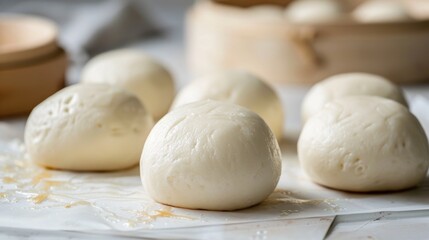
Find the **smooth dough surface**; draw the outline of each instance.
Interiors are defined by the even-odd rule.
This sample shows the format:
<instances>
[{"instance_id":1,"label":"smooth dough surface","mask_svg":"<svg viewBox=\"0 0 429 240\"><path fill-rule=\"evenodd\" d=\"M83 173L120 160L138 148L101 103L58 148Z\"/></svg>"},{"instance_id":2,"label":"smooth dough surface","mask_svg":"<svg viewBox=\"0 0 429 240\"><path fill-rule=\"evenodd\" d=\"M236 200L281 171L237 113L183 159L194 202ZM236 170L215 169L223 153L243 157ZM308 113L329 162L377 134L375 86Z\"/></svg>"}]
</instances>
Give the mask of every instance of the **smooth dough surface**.
<instances>
[{"instance_id":1,"label":"smooth dough surface","mask_svg":"<svg viewBox=\"0 0 429 240\"><path fill-rule=\"evenodd\" d=\"M413 19L403 3L399 1L389 0L373 0L371 1L367 1L358 6L353 12L352 14L355 19L360 22L367 23L375 23L390 22L407 21Z\"/></svg>"},{"instance_id":2,"label":"smooth dough surface","mask_svg":"<svg viewBox=\"0 0 429 240\"><path fill-rule=\"evenodd\" d=\"M181 90L176 97L173 103L172 109L188 103L209 99L227 102L239 105L247 108L259 114L265 121L278 139L282 139L283 131L284 113L280 99L272 87L257 77L244 71L232 70L221 72L203 77L195 80Z\"/></svg>"},{"instance_id":3,"label":"smooth dough surface","mask_svg":"<svg viewBox=\"0 0 429 240\"><path fill-rule=\"evenodd\" d=\"M302 23L316 23L333 21L337 20L343 16L344 12L344 7L339 1L331 0L299 0L291 3L286 9L285 14L287 19L293 22Z\"/></svg>"},{"instance_id":4,"label":"smooth dough surface","mask_svg":"<svg viewBox=\"0 0 429 240\"><path fill-rule=\"evenodd\" d=\"M178 207L197 209L220 210L234 210L252 206L262 201L276 188L281 172L281 153L276 139L266 124L257 114L237 105L209 100L205 100L185 105L170 112L156 124L148 137L142 154L140 166L143 185L151 197L158 202Z\"/></svg>"},{"instance_id":5,"label":"smooth dough surface","mask_svg":"<svg viewBox=\"0 0 429 240\"><path fill-rule=\"evenodd\" d=\"M168 70L155 60L138 50L124 49L119 50L115 50L101 54L90 60L86 65L82 71L81 82L86 83L99 83L122 87L136 94L143 103L146 108L152 115L155 120L161 118L169 109L174 98L175 90L173 79Z\"/></svg>"},{"instance_id":6,"label":"smooth dough surface","mask_svg":"<svg viewBox=\"0 0 429 240\"><path fill-rule=\"evenodd\" d=\"M366 73L347 73L345 74L341 74L330 77L320 82L313 86L304 99L302 107L302 119L304 122L319 111L328 102L341 97L361 95L376 96L387 98L398 102L406 106L408 106L402 91L400 88L388 80L380 76Z\"/></svg>"},{"instance_id":7,"label":"smooth dough surface","mask_svg":"<svg viewBox=\"0 0 429 240\"><path fill-rule=\"evenodd\" d=\"M348 191L364 192L402 190L415 186L426 176L429 164L429 153L427 137L417 119L402 105L392 100L370 96L355 96L338 99L326 104L324 108L307 122L303 129L298 142L298 154L301 165L310 178L315 182L331 188Z\"/></svg>"},{"instance_id":8,"label":"smooth dough surface","mask_svg":"<svg viewBox=\"0 0 429 240\"><path fill-rule=\"evenodd\" d=\"M30 158L37 163L44 166L57 169L88 171L98 171L124 169L138 164L143 145L153 125L152 117L145 110L139 99L132 93L106 85L86 84L78 84L66 88L56 93L34 108L29 117L25 131L25 142Z\"/></svg>"}]
</instances>

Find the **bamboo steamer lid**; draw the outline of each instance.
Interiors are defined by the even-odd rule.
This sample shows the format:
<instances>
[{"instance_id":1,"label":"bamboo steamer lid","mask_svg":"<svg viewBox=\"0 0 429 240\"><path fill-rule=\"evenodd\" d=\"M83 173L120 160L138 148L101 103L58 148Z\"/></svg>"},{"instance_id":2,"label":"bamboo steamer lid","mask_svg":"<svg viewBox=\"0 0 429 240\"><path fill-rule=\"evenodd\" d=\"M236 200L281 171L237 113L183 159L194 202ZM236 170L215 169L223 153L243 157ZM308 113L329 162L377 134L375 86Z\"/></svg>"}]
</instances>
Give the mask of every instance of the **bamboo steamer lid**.
<instances>
[{"instance_id":1,"label":"bamboo steamer lid","mask_svg":"<svg viewBox=\"0 0 429 240\"><path fill-rule=\"evenodd\" d=\"M264 78L271 83L278 84L306 85L315 83L331 75L347 72L366 72L384 76L397 83L420 83L429 80L429 20L423 19L407 22L361 24L346 18L338 22L314 24L296 24L289 22L284 18L261 19L251 14L251 8L242 8L210 1L201 1L195 5L188 14L187 23L187 50L189 64L192 72L197 75L204 74L224 69L239 68L248 70Z\"/></svg>"}]
</instances>

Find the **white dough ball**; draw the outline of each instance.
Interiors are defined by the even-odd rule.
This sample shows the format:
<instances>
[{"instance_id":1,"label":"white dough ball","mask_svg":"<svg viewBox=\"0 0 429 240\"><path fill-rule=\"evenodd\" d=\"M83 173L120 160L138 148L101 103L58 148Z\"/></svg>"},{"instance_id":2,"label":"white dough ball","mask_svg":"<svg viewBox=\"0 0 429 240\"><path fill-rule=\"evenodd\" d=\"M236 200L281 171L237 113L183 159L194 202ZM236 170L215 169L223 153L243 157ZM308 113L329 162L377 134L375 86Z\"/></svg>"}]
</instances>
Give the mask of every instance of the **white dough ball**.
<instances>
[{"instance_id":1,"label":"white dough ball","mask_svg":"<svg viewBox=\"0 0 429 240\"><path fill-rule=\"evenodd\" d=\"M320 82L313 86L304 99L302 107L302 118L304 122L319 111L328 102L341 97L361 95L376 96L387 98L407 106L407 103L401 89L390 81L380 76L366 73L348 73L346 74L341 74L330 77Z\"/></svg>"},{"instance_id":2,"label":"white dough ball","mask_svg":"<svg viewBox=\"0 0 429 240\"><path fill-rule=\"evenodd\" d=\"M353 12L353 16L357 21L365 23L395 22L400 21L407 21L411 19L411 17L403 3L399 1L391 0L373 0L371 1L367 1L357 7Z\"/></svg>"},{"instance_id":3,"label":"white dough ball","mask_svg":"<svg viewBox=\"0 0 429 240\"><path fill-rule=\"evenodd\" d=\"M344 12L344 6L339 2L335 0L298 0L292 2L287 8L285 14L288 20L299 23L313 23L328 22L337 20L343 16Z\"/></svg>"},{"instance_id":4,"label":"white dough ball","mask_svg":"<svg viewBox=\"0 0 429 240\"><path fill-rule=\"evenodd\" d=\"M416 186L426 175L429 164L429 150L427 138L419 122L403 105L388 99L370 96L355 96L338 99L326 104L324 108L307 122L303 129L298 142L298 154L302 167L311 179L317 183L331 188L348 191L363 192L401 190Z\"/></svg>"},{"instance_id":5,"label":"white dough ball","mask_svg":"<svg viewBox=\"0 0 429 240\"><path fill-rule=\"evenodd\" d=\"M185 105L170 112L156 124L148 137L142 154L140 166L143 185L152 198L161 203L178 207L196 209L219 210L234 210L249 207L261 202L276 188L281 172L281 153L276 139L266 124L257 114L237 105L209 100L205 100Z\"/></svg>"},{"instance_id":6,"label":"white dough ball","mask_svg":"<svg viewBox=\"0 0 429 240\"><path fill-rule=\"evenodd\" d=\"M138 164L143 145L153 125L152 117L147 113L138 98L130 92L105 85L87 84L78 84L66 88L53 95L34 108L29 117L25 131L25 143L30 159L41 165L52 168L59 169L85 171L98 171L124 169Z\"/></svg>"},{"instance_id":7,"label":"white dough ball","mask_svg":"<svg viewBox=\"0 0 429 240\"><path fill-rule=\"evenodd\" d=\"M283 21L284 19L284 9L281 7L277 5L264 4L262 5L257 5L249 7L246 10L247 14L254 19L267 23L275 21Z\"/></svg>"},{"instance_id":8,"label":"white dough ball","mask_svg":"<svg viewBox=\"0 0 429 240\"><path fill-rule=\"evenodd\" d=\"M173 103L172 109L188 103L209 99L227 102L239 105L248 108L261 116L272 130L277 138L281 140L283 133L283 129L284 115L281 101L273 88L259 78L246 72L234 70L235 71L227 71L203 77L192 82L181 90L176 97Z\"/></svg>"},{"instance_id":9,"label":"white dough ball","mask_svg":"<svg viewBox=\"0 0 429 240\"><path fill-rule=\"evenodd\" d=\"M175 94L175 89L172 77L166 68L152 58L137 50L124 49L107 52L99 55L89 61L84 68L82 73L81 80L82 83L99 83L122 87L137 95L147 109L152 115L155 120L161 118L169 109Z\"/></svg>"}]
</instances>

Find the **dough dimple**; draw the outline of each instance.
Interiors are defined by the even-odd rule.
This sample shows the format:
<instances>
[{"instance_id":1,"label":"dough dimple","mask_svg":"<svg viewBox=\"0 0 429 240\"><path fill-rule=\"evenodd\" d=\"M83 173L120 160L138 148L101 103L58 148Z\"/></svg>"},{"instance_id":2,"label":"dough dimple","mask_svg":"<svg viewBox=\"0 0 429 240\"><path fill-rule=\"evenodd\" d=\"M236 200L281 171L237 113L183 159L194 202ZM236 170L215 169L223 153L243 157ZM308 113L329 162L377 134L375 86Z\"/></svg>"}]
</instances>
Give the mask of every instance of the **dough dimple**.
<instances>
[{"instance_id":1,"label":"dough dimple","mask_svg":"<svg viewBox=\"0 0 429 240\"><path fill-rule=\"evenodd\" d=\"M314 181L322 185L342 190L362 192L400 190L415 186L425 177L429 164L429 152L428 141L424 132L417 119L402 105L392 100L370 96L354 96L334 100L326 105L318 113L308 120L303 129L298 144L298 152L300 161L303 168ZM346 121L339 116L347 116Z\"/></svg>"},{"instance_id":2,"label":"dough dimple","mask_svg":"<svg viewBox=\"0 0 429 240\"><path fill-rule=\"evenodd\" d=\"M206 100L185 105L176 109L169 113L157 123L149 135L141 157L141 173L143 185L150 196L158 202L179 207L197 209L220 210L233 210L252 206L262 201L273 191L277 184L281 173L281 154L276 138L263 120L256 114L242 107L227 103Z\"/></svg>"},{"instance_id":3,"label":"dough dimple","mask_svg":"<svg viewBox=\"0 0 429 240\"><path fill-rule=\"evenodd\" d=\"M84 84L78 84L61 90L37 106L30 115L25 130L25 142L30 158L37 163L44 166L60 169L89 171L106 170L115 170L130 167L138 163L140 154L147 136L153 124L152 118L145 110L138 98L125 90L117 89L106 85Z\"/></svg>"}]
</instances>

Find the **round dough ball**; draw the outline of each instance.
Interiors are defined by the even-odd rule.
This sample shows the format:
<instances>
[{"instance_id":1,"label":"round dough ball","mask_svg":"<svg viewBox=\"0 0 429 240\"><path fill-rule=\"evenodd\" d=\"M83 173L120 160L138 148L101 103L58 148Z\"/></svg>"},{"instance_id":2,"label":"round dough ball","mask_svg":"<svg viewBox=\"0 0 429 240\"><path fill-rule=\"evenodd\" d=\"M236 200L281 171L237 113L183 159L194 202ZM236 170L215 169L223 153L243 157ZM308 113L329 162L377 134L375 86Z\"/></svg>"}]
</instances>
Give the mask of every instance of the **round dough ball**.
<instances>
[{"instance_id":1,"label":"round dough ball","mask_svg":"<svg viewBox=\"0 0 429 240\"><path fill-rule=\"evenodd\" d=\"M26 125L25 134L25 142L30 158L38 164L48 167L58 169L85 171L98 171L124 169L138 164L143 145L153 125L152 117L147 113L139 100L135 95L124 90L114 88L106 85L86 84L78 84L66 88L53 95L34 108L30 115Z\"/></svg>"},{"instance_id":2,"label":"round dough ball","mask_svg":"<svg viewBox=\"0 0 429 240\"><path fill-rule=\"evenodd\" d=\"M149 135L142 154L140 166L143 185L152 198L161 203L178 207L196 209L219 210L234 210L249 207L261 202L276 188L281 172L281 155L279 146L273 134L266 124L257 114L237 105L209 100L205 100L185 105L169 113L156 124Z\"/></svg>"},{"instance_id":3,"label":"round dough ball","mask_svg":"<svg viewBox=\"0 0 429 240\"><path fill-rule=\"evenodd\" d=\"M283 129L284 115L281 101L273 88L259 78L246 72L234 70L236 71L227 71L207 76L192 82L178 93L173 103L172 109L188 103L209 99L227 102L239 105L248 108L261 116L265 121L274 133L277 139L281 139L283 134Z\"/></svg>"},{"instance_id":4,"label":"round dough ball","mask_svg":"<svg viewBox=\"0 0 429 240\"><path fill-rule=\"evenodd\" d=\"M323 109L309 120L304 127L298 142L298 155L303 168L313 181L322 185L340 190L360 192L386 191L407 189L416 185L426 176L429 164L429 150L427 138L419 122L403 105L388 99L371 96L354 96L335 100L325 105Z\"/></svg>"},{"instance_id":5,"label":"round dough ball","mask_svg":"<svg viewBox=\"0 0 429 240\"><path fill-rule=\"evenodd\" d=\"M411 17L403 3L399 1L387 0L373 0L371 1L367 1L357 7L353 12L353 17L358 21L364 23L374 23L391 22L406 21L411 20Z\"/></svg>"},{"instance_id":6,"label":"round dough ball","mask_svg":"<svg viewBox=\"0 0 429 240\"><path fill-rule=\"evenodd\" d=\"M315 85L311 89L304 99L302 107L302 118L305 123L308 119L322 109L325 104L330 101L342 97L360 95L377 96L390 99L407 106L407 103L401 89L390 81L380 76L366 73L349 73L345 74L341 74L330 77Z\"/></svg>"},{"instance_id":7,"label":"round dough ball","mask_svg":"<svg viewBox=\"0 0 429 240\"><path fill-rule=\"evenodd\" d=\"M168 71L159 63L150 57L139 51L128 49L109 51L99 55L89 61L83 69L81 80L82 83L99 83L122 87L138 96L146 108L152 115L155 120L160 119L169 109L175 94L175 89L172 77Z\"/></svg>"},{"instance_id":8,"label":"round dough ball","mask_svg":"<svg viewBox=\"0 0 429 240\"><path fill-rule=\"evenodd\" d=\"M299 0L293 2L287 7L285 12L287 19L293 22L302 23L313 23L328 22L337 20L343 16L344 12L344 6L339 2L335 0Z\"/></svg>"},{"instance_id":9,"label":"round dough ball","mask_svg":"<svg viewBox=\"0 0 429 240\"><path fill-rule=\"evenodd\" d=\"M257 5L249 7L246 10L247 14L253 19L264 22L269 23L275 21L283 21L284 19L284 9L281 7L277 5L264 4L262 5Z\"/></svg>"}]
</instances>

